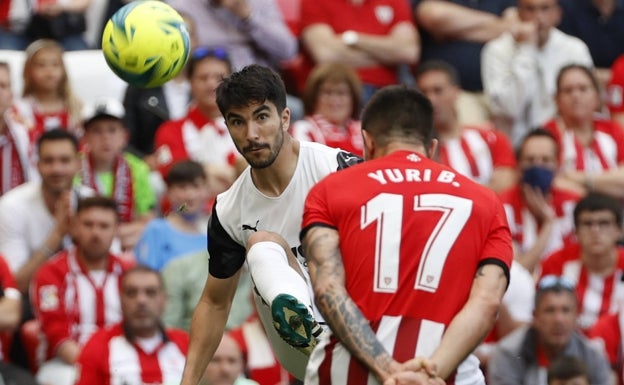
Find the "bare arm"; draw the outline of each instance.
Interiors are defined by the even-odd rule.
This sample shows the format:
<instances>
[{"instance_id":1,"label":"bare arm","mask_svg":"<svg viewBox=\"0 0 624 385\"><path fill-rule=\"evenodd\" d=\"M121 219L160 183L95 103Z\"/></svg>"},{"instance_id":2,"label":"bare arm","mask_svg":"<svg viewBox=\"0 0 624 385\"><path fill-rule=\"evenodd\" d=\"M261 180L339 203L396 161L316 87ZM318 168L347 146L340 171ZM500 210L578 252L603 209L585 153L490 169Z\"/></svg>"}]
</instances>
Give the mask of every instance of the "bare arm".
<instances>
[{"instance_id":1,"label":"bare arm","mask_svg":"<svg viewBox=\"0 0 624 385\"><path fill-rule=\"evenodd\" d=\"M15 289L11 289L15 291L16 295L10 297L6 296L0 297L0 331L12 331L18 326L21 319L21 300Z\"/></svg>"},{"instance_id":2,"label":"bare arm","mask_svg":"<svg viewBox=\"0 0 624 385\"><path fill-rule=\"evenodd\" d=\"M240 270L230 278L220 279L209 275L203 292L192 319L190 333L190 341L185 368L181 385L197 385L221 340L227 319L240 275Z\"/></svg>"},{"instance_id":3,"label":"bare arm","mask_svg":"<svg viewBox=\"0 0 624 385\"><path fill-rule=\"evenodd\" d=\"M503 32L510 29L513 23L517 21L517 16L514 7L506 10L504 16L500 17L491 13L475 10L446 1L425 0L416 7L415 11L415 15L418 25L425 29L438 40L466 40L480 43L484 43L499 36Z\"/></svg>"},{"instance_id":4,"label":"bare arm","mask_svg":"<svg viewBox=\"0 0 624 385\"><path fill-rule=\"evenodd\" d=\"M454 317L445 333L439 346L431 357L431 361L437 366L438 375L443 378L448 378L457 367L478 345L494 325L501 301L507 285L507 278L503 270L499 265L488 264L483 266L478 270L473 283L468 301L459 313Z\"/></svg>"},{"instance_id":5,"label":"bare arm","mask_svg":"<svg viewBox=\"0 0 624 385\"><path fill-rule=\"evenodd\" d=\"M70 365L74 365L76 362L80 353L80 346L76 341L68 339L61 344L57 349L56 354L62 361Z\"/></svg>"},{"instance_id":6,"label":"bare arm","mask_svg":"<svg viewBox=\"0 0 624 385\"><path fill-rule=\"evenodd\" d=\"M347 46L341 39L341 35L335 33L333 29L327 24L314 24L307 27L302 31L301 40L304 45L312 57L315 63L320 64L325 63L338 62L355 67L370 67L377 64L375 60L366 52Z\"/></svg>"},{"instance_id":7,"label":"bare arm","mask_svg":"<svg viewBox=\"0 0 624 385\"><path fill-rule=\"evenodd\" d=\"M605 194L621 199L624 198L624 165L621 165L614 169L607 170L597 175L589 175L581 171L573 171L565 173L562 178L573 184L578 188L574 191L580 190L584 193L591 191L599 192Z\"/></svg>"},{"instance_id":8,"label":"bare arm","mask_svg":"<svg viewBox=\"0 0 624 385\"><path fill-rule=\"evenodd\" d=\"M380 63L392 65L393 64L413 64L418 61L420 54L420 39L417 31L414 25L408 22L403 22L396 25L388 35L359 34L359 40L353 47L366 53Z\"/></svg>"},{"instance_id":9,"label":"bare arm","mask_svg":"<svg viewBox=\"0 0 624 385\"><path fill-rule=\"evenodd\" d=\"M23 293L27 292L31 281L37 269L57 251L61 248L63 238L65 235L64 231L67 231L57 226L48 234L48 236L41 246L41 247L32 252L27 261L15 273L16 284L19 290Z\"/></svg>"},{"instance_id":10,"label":"bare arm","mask_svg":"<svg viewBox=\"0 0 624 385\"><path fill-rule=\"evenodd\" d=\"M307 257L317 306L334 334L351 353L356 358L363 364L382 382L389 378L391 374L397 370L398 363L385 351L369 324L347 292L344 285L345 279L343 266L339 249L339 237L336 230L324 227L314 227L308 231L303 241L304 252Z\"/></svg>"}]
</instances>

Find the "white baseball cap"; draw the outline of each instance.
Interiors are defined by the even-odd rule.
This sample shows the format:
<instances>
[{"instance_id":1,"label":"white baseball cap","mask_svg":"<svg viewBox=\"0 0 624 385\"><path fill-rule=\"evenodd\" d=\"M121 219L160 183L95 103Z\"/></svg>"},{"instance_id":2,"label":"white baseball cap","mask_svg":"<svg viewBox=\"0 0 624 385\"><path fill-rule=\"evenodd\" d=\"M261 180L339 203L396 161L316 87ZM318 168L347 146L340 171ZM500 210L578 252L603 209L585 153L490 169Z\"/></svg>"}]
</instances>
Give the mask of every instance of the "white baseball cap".
<instances>
[{"instance_id":1,"label":"white baseball cap","mask_svg":"<svg viewBox=\"0 0 624 385\"><path fill-rule=\"evenodd\" d=\"M97 118L105 117L109 117L121 120L124 118L125 112L124 107L120 101L114 98L99 98L93 102L84 106L82 113L83 126L87 126L92 121Z\"/></svg>"}]
</instances>

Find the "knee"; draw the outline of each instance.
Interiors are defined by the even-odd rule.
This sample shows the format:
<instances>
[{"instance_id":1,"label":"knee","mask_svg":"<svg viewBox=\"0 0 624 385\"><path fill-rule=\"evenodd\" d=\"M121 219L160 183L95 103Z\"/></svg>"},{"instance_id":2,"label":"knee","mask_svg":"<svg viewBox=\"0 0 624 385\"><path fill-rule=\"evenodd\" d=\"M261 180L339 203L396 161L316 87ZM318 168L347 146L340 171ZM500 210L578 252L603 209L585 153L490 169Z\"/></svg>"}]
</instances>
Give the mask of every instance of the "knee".
<instances>
[{"instance_id":1,"label":"knee","mask_svg":"<svg viewBox=\"0 0 624 385\"><path fill-rule=\"evenodd\" d=\"M261 242L273 242L278 244L284 247L286 243L281 236L275 233L266 231L256 231L248 237L247 244L247 252L254 245Z\"/></svg>"}]
</instances>

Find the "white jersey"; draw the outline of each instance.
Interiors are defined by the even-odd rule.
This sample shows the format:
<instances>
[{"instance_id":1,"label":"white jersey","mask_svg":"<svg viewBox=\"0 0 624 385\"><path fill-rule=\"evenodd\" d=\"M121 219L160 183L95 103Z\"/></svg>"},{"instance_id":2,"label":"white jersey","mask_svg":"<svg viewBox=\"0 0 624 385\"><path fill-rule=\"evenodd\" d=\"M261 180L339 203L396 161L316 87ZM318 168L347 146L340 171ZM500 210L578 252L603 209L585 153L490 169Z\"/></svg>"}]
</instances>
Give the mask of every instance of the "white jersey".
<instances>
[{"instance_id":1,"label":"white jersey","mask_svg":"<svg viewBox=\"0 0 624 385\"><path fill-rule=\"evenodd\" d=\"M358 157L349 153L312 142L301 142L297 166L289 185L279 197L270 197L263 194L255 187L248 167L228 190L218 195L208 227L209 270L211 275L220 278L228 278L235 274L242 266L245 261L247 239L253 232L261 230L274 232L281 235L302 262L299 250L299 236L305 200L311 187L327 175L360 161ZM308 357L281 339L273 326L271 312L267 303L255 293L256 306L260 318L276 356L284 368L297 377L303 378ZM314 309L316 319L320 320L320 314Z\"/></svg>"},{"instance_id":2,"label":"white jersey","mask_svg":"<svg viewBox=\"0 0 624 385\"><path fill-rule=\"evenodd\" d=\"M300 246L299 237L305 200L310 188L328 174L358 162L360 158L349 153L312 142L300 142L299 158L295 172L288 186L279 197L269 197L260 192L253 183L249 166L229 189L217 196L208 228L208 246L210 257L209 270L211 275L220 278L228 278L240 269L245 260L245 250L248 237L254 232L259 230L270 231L281 235L294 251Z\"/></svg>"}]
</instances>

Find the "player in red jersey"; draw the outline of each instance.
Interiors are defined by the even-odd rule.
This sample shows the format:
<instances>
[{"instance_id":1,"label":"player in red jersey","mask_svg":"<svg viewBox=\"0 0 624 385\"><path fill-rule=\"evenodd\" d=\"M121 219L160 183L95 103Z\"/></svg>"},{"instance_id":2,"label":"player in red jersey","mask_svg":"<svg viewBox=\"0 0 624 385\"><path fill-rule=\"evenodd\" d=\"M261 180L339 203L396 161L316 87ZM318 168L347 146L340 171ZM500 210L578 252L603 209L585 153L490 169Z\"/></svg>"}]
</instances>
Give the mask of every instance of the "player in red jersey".
<instances>
[{"instance_id":1,"label":"player in red jersey","mask_svg":"<svg viewBox=\"0 0 624 385\"><path fill-rule=\"evenodd\" d=\"M429 100L417 91L393 85L377 93L368 104L363 114L362 124L366 163L342 171L340 175L330 175L313 187L306 200L301 236L308 261L317 305L332 330L331 337L322 339L311 354L306 373L306 384L354 384L398 381L413 384L438 383L485 384L478 361L471 353L491 328L508 282L512 254L511 239L502 205L493 191L477 184L448 167L427 159L437 146L432 129L432 108Z\"/></svg>"}]
</instances>

